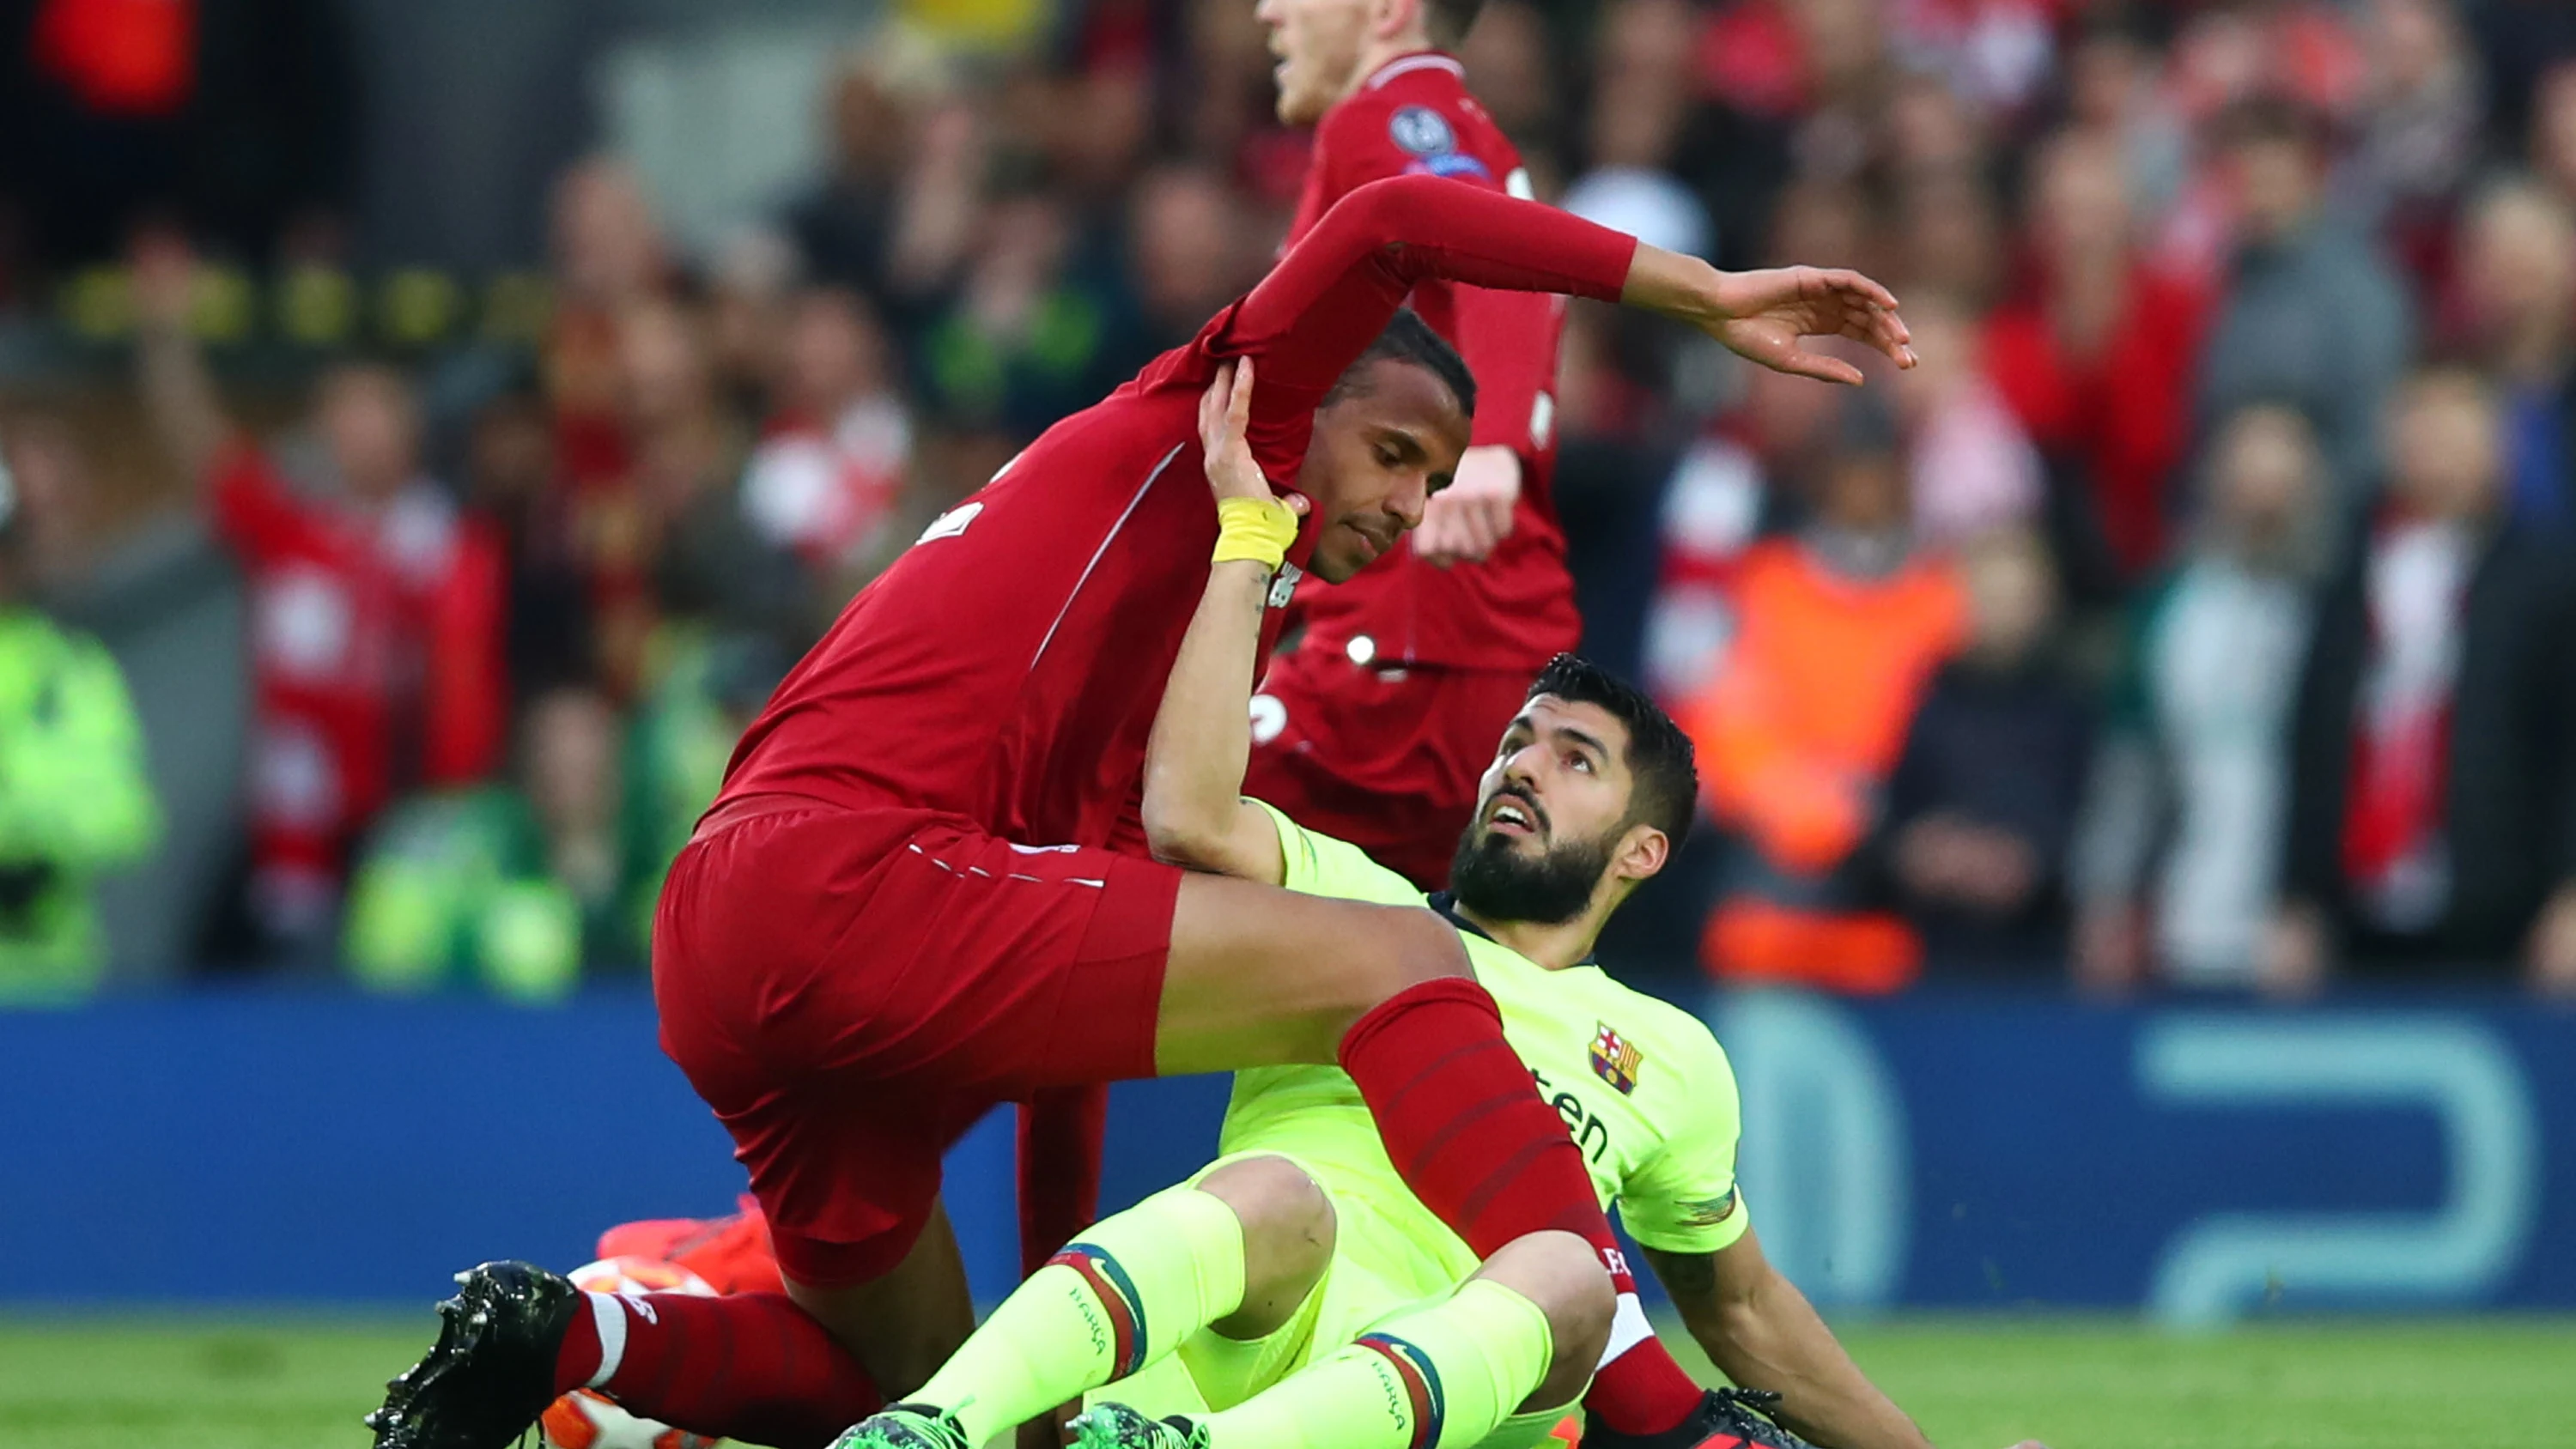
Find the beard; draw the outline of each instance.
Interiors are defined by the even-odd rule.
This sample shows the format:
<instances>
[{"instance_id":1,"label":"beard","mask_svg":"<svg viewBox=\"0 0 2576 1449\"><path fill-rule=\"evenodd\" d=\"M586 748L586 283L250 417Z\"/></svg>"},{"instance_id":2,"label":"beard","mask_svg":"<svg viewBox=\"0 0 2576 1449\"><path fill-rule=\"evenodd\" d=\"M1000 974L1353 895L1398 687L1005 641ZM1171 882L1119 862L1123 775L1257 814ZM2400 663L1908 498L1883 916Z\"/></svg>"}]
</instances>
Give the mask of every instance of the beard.
<instances>
[{"instance_id":1,"label":"beard","mask_svg":"<svg viewBox=\"0 0 2576 1449\"><path fill-rule=\"evenodd\" d=\"M1611 840L1575 840L1554 845L1532 857L1516 849L1512 839L1471 826L1462 836L1451 866L1450 891L1459 905L1488 920L1556 926L1575 919L1587 909L1611 856Z\"/></svg>"}]
</instances>

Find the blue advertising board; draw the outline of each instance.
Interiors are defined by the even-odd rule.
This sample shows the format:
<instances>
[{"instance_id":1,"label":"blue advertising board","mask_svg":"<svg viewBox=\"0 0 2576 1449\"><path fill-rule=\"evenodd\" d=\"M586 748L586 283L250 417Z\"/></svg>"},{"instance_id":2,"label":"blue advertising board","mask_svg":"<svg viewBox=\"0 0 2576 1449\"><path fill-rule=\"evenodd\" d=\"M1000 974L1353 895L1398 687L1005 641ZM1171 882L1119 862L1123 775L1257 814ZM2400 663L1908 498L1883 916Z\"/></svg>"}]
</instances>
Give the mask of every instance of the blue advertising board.
<instances>
[{"instance_id":1,"label":"blue advertising board","mask_svg":"<svg viewBox=\"0 0 2576 1449\"><path fill-rule=\"evenodd\" d=\"M1736 1064L1746 1113L1741 1179L1767 1250L1820 1302L1845 1308L2139 1308L2186 1326L2275 1309L2576 1307L2576 1017L2505 1000L2343 1004L2294 1012L2232 1006L2096 1008L2054 999L1926 994L1877 1004L1758 993L1711 1002L1710 1017ZM540 1012L455 1000L408 1002L257 993L118 1002L58 1013L1 1014L0 1302L419 1302L456 1268L495 1255L577 1263L601 1228L629 1218L724 1212L743 1184L723 1134L655 1046L649 1001L611 992ZM1118 1089L1105 1194L1113 1206L1182 1176L1210 1153L1224 1084L1203 1078ZM1009 1120L997 1114L951 1153L947 1198L980 1295L1006 1288L1015 1261Z\"/></svg>"}]
</instances>

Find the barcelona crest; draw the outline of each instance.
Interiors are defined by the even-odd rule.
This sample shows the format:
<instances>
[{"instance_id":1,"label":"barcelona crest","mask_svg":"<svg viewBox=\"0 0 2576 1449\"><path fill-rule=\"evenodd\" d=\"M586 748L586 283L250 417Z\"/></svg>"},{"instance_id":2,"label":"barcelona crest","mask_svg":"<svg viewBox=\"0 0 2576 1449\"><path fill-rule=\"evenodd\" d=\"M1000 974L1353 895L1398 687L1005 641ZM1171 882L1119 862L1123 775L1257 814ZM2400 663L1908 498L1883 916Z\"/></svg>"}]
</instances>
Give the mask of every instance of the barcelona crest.
<instances>
[{"instance_id":1,"label":"barcelona crest","mask_svg":"<svg viewBox=\"0 0 2576 1449\"><path fill-rule=\"evenodd\" d=\"M1590 1048L1590 1062L1596 1074L1624 1095L1632 1094L1642 1065L1641 1053L1605 1023L1597 1023L1598 1030Z\"/></svg>"}]
</instances>

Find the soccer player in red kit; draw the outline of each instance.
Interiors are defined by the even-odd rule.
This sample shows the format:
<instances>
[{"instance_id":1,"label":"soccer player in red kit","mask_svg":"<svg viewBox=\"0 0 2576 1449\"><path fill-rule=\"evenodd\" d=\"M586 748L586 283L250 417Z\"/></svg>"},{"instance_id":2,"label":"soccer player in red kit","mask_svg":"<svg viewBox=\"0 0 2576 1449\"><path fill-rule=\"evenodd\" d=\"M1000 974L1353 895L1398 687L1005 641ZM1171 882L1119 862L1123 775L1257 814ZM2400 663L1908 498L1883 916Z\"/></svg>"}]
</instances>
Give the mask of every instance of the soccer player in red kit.
<instances>
[{"instance_id":1,"label":"soccer player in red kit","mask_svg":"<svg viewBox=\"0 0 2576 1449\"><path fill-rule=\"evenodd\" d=\"M1153 709L1213 558L1254 558L1344 580L1397 542L1466 448L1476 388L1457 355L1399 304L1426 277L1618 299L1693 323L1757 362L1853 383L1857 369L1801 347L1802 335L1842 335L1911 361L1892 297L1857 274L1805 269L1730 275L1537 205L1427 175L1379 182L1347 196L1257 288L1103 402L1052 427L858 596L743 737L718 798L667 877L655 928L654 975L664 1045L731 1132L769 1226L786 1292L714 1298L588 1295L526 1264L490 1264L463 1275L437 1342L370 1417L379 1449L500 1449L562 1389L588 1385L675 1427L761 1443L808 1446L921 1382L971 1326L963 1275L937 1199L941 1153L992 1105L1070 1086L1282 1063L1339 1063L1357 1083L1408 1186L1480 1252L1545 1227L1581 1233L1624 1285L1625 1269L1563 1123L1537 1096L1448 925L1432 913L1313 897L1177 869L1104 848L1136 801ZM1203 481L1199 405L1214 382L1258 374L1248 438L1262 472L1302 505L1221 519Z\"/></svg>"},{"instance_id":2,"label":"soccer player in red kit","mask_svg":"<svg viewBox=\"0 0 2576 1449\"><path fill-rule=\"evenodd\" d=\"M1418 284L1409 303L1469 363L1480 392L1471 441L1450 487L1428 504L1422 527L1344 586L1301 590L1295 605L1305 630L1293 648L1274 657L1254 703L1254 745L1245 791L1361 848L1430 891L1445 885L1452 845L1471 814L1491 741L1520 708L1527 679L1556 654L1577 647L1581 628L1549 487L1556 457L1553 393L1564 304L1556 295L1483 289L1434 278ZM1526 198L1531 189L1515 148L1466 88L1454 50L1474 21L1482 0L1261 0L1255 13L1270 34L1282 122L1315 126L1313 158L1291 233L1292 244L1354 187L1388 176L1431 173Z\"/></svg>"}]
</instances>

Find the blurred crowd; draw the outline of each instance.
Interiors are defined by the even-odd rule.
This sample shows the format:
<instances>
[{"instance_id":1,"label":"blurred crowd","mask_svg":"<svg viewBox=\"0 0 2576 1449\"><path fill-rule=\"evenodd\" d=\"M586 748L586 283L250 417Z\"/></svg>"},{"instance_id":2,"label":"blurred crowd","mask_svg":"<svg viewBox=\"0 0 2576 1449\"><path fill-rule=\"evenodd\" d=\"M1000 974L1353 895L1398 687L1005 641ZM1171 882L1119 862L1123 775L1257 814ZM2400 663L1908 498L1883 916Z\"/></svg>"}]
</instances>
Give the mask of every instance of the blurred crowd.
<instances>
[{"instance_id":1,"label":"blurred crowd","mask_svg":"<svg viewBox=\"0 0 2576 1449\"><path fill-rule=\"evenodd\" d=\"M1698 740L1708 826L1613 935L1612 957L1869 994L1959 978L2308 995L2335 978L2576 989L2576 481L2576 8L2535 0L1599 0L1490 0L1463 50L1471 86L1524 151L1541 198L1726 266L1859 265L1903 297L1923 366L1852 393L1760 372L1641 318L1577 306L1558 393L1560 497L1593 656L1647 680ZM543 283L511 293L526 326L459 327L430 345L280 347L243 340L245 276L309 316L343 273L326 207L281 206L267 232L210 228L184 204L136 207L97 256L24 245L0 271L1 322L54 305L40 279L113 262L112 289L82 293L110 360L0 374L0 999L77 996L117 969L343 973L380 989L476 988L537 1000L642 964L654 890L752 711L854 590L1047 423L1098 398L1260 276L1286 225L1307 142L1271 119L1270 58L1250 0L1102 0L981 15L971 40L893 21L834 66L822 173L694 253L668 240L646 185L613 154L585 158L554 179Z\"/></svg>"}]
</instances>

